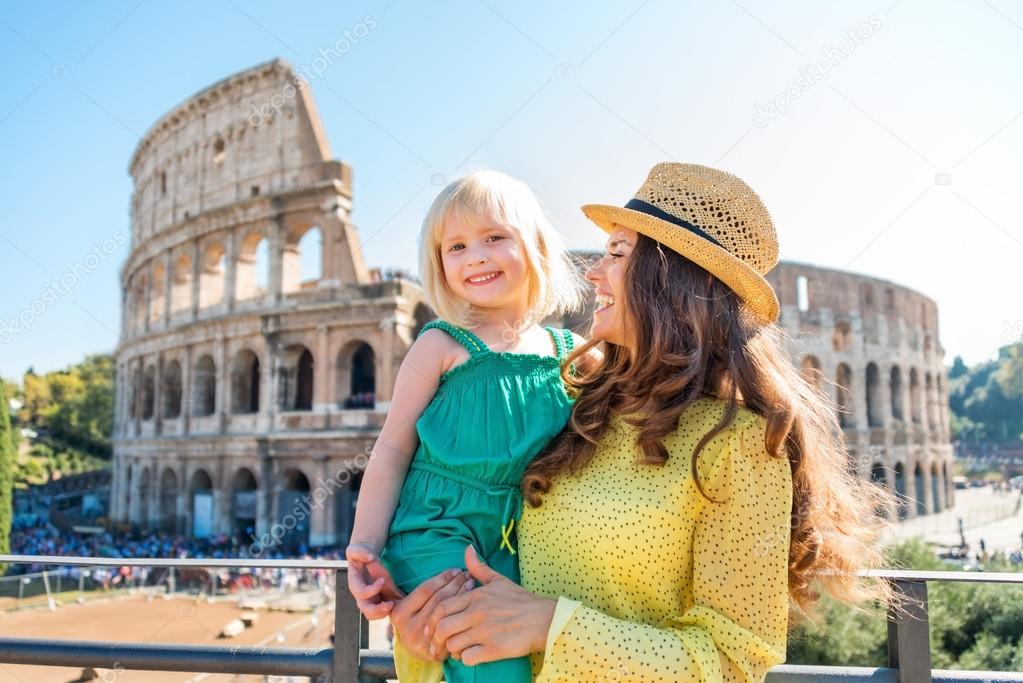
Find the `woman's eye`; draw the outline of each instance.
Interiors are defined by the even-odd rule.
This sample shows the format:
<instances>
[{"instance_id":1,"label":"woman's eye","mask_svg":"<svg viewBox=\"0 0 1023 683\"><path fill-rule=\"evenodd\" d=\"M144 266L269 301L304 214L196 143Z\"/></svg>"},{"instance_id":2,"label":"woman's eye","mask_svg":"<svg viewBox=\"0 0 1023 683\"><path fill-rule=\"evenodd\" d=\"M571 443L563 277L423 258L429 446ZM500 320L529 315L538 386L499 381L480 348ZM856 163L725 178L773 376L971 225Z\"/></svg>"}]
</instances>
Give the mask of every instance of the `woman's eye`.
<instances>
[{"instance_id":1,"label":"woman's eye","mask_svg":"<svg viewBox=\"0 0 1023 683\"><path fill-rule=\"evenodd\" d=\"M624 254L608 252L605 254L613 259L611 260L615 260L619 258L624 257Z\"/></svg>"}]
</instances>

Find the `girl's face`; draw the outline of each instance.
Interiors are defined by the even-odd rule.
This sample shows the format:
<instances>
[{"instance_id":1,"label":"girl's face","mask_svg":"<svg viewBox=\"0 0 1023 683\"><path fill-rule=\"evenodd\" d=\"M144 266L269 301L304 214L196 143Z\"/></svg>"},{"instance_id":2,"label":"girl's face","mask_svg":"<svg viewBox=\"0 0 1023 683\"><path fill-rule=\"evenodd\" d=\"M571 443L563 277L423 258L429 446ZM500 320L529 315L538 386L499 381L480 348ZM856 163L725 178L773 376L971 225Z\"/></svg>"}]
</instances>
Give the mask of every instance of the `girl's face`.
<instances>
[{"instance_id":1,"label":"girl's face","mask_svg":"<svg viewBox=\"0 0 1023 683\"><path fill-rule=\"evenodd\" d=\"M591 332L591 339L599 339L620 346L627 346L629 338L626 332L624 309L626 302L625 294L626 290L625 275L628 260L636 245L638 232L617 224L609 235L605 255L587 270L585 276L595 287L596 301Z\"/></svg>"},{"instance_id":2,"label":"girl's face","mask_svg":"<svg viewBox=\"0 0 1023 683\"><path fill-rule=\"evenodd\" d=\"M453 294L480 309L517 308L528 304L528 262L518 233L485 220L475 221L470 225L453 216L445 222L440 240L440 247L446 282Z\"/></svg>"}]
</instances>

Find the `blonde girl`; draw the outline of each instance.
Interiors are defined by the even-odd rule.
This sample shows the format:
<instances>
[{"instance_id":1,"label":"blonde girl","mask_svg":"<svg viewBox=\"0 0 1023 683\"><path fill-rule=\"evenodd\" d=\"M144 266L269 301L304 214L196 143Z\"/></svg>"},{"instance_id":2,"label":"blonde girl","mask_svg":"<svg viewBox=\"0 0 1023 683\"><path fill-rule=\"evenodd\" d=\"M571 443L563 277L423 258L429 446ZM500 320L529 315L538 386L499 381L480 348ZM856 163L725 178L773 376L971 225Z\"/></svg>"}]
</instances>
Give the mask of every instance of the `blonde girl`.
<instances>
[{"instance_id":1,"label":"blonde girl","mask_svg":"<svg viewBox=\"0 0 1023 683\"><path fill-rule=\"evenodd\" d=\"M367 618L384 617L400 598L443 570L464 569L468 546L506 578L519 581L515 525L523 509L520 483L529 461L565 426L572 406L561 379L561 365L576 343L569 330L540 327L539 320L574 309L580 302L582 284L534 195L524 184L498 172L484 171L458 179L440 192L424 221L420 238L420 271L427 300L440 318L425 326L405 358L398 373L392 405L363 479L351 545L347 548L350 588ZM447 681L525 682L531 680L528 658L520 657L472 667L450 658L442 663ZM439 680L442 667L411 658L398 641L395 653L400 680ZM471 579L462 578L462 591L471 588Z\"/></svg>"}]
</instances>

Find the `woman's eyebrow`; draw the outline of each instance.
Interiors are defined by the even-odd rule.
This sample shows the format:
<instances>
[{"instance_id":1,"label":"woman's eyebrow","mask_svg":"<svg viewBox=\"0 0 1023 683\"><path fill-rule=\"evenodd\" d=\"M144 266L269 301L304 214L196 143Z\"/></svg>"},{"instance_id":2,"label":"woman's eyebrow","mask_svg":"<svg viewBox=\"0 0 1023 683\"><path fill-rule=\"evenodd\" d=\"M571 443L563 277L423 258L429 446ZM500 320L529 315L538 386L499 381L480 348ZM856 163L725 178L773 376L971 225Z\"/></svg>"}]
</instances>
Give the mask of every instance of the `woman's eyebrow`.
<instances>
[{"instance_id":1,"label":"woman's eyebrow","mask_svg":"<svg viewBox=\"0 0 1023 683\"><path fill-rule=\"evenodd\" d=\"M631 246L626 239L619 239L617 240L612 240L607 243L606 249L609 250L614 248L620 244L624 244L627 246Z\"/></svg>"}]
</instances>

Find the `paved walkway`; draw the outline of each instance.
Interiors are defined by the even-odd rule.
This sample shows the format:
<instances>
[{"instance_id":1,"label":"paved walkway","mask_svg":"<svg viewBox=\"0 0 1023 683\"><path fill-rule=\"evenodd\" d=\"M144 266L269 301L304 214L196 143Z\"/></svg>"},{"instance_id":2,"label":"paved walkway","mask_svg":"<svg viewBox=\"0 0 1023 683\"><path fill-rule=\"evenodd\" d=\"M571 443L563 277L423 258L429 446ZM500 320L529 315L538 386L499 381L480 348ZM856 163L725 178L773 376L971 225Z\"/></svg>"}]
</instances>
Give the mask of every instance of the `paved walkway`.
<instances>
[{"instance_id":1,"label":"paved walkway","mask_svg":"<svg viewBox=\"0 0 1023 683\"><path fill-rule=\"evenodd\" d=\"M959 519L963 520L966 540L974 554L979 552L981 538L985 543L987 551L1003 550L1007 553L1020 549L1023 538L1023 508L1020 491L996 492L991 486L987 487L955 490L955 506L940 513L903 521L898 524L893 535L897 539L921 537L930 542L951 546L960 544Z\"/></svg>"}]
</instances>

